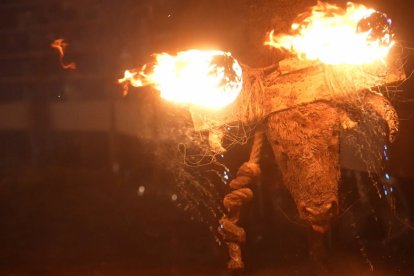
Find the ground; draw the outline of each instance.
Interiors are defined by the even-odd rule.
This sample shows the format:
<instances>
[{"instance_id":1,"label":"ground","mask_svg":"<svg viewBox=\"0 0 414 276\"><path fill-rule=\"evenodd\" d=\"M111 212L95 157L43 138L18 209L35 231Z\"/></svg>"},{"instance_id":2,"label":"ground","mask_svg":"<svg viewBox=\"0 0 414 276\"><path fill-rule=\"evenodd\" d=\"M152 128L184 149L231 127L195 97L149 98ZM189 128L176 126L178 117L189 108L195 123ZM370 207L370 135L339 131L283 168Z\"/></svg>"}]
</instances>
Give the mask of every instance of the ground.
<instances>
[{"instance_id":1,"label":"ground","mask_svg":"<svg viewBox=\"0 0 414 276\"><path fill-rule=\"evenodd\" d=\"M8 173L1 181L0 206L1 229L0 274L5 275L177 275L225 275L226 249L218 246L207 226L191 220L165 196L148 194L141 197L137 195L138 183L129 184L120 177L98 171L54 167L45 169L24 169ZM291 223L277 213L261 219L257 217L246 219L249 238L246 247L246 275L309 275L306 246L306 238L302 227ZM374 272L370 272L369 266L360 252L360 246L347 231L348 218L345 214L331 231L330 248L331 267L333 275L406 275L413 271L412 252L408 245L413 242L412 232L403 234L394 242L396 249L389 245L383 246L376 240L364 240L366 252L374 266ZM268 209L265 214L273 214Z\"/></svg>"}]
</instances>

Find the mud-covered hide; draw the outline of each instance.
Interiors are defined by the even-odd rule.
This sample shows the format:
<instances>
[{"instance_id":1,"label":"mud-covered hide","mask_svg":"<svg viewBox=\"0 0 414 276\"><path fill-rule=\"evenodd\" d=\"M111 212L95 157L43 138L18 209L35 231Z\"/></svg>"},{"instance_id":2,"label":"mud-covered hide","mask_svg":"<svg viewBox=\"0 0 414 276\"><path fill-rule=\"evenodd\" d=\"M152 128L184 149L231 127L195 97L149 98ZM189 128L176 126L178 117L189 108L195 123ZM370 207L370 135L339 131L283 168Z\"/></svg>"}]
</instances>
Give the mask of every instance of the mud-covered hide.
<instances>
[{"instance_id":1,"label":"mud-covered hide","mask_svg":"<svg viewBox=\"0 0 414 276\"><path fill-rule=\"evenodd\" d=\"M326 231L337 211L338 197L338 188L340 176L339 161L339 150L340 110L325 102L315 102L271 114L267 119L267 137L273 150L276 162L281 172L284 184L290 192L297 206L301 218L309 222L316 231L321 232Z\"/></svg>"}]
</instances>

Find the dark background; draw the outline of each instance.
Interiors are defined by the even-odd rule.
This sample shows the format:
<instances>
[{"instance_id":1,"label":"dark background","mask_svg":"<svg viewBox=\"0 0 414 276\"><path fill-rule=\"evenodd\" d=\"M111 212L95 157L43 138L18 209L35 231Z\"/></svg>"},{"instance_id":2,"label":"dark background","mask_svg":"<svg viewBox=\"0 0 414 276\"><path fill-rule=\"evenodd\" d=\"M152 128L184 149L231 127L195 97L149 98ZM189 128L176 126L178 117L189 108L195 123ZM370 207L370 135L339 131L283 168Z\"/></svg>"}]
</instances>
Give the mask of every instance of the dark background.
<instances>
[{"instance_id":1,"label":"dark background","mask_svg":"<svg viewBox=\"0 0 414 276\"><path fill-rule=\"evenodd\" d=\"M254 0L198 0L110 1L88 0L57 1L47 0L2 0L0 4L0 230L0 274L88 274L110 275L139 274L201 274L224 273L227 259L225 248L219 246L214 237L214 224L186 212L172 198L176 191L164 168L158 163L157 150L165 142L156 138L157 131L163 124L162 102L149 91L136 89L123 98L121 86L115 83L126 68L136 67L146 62L151 53L163 51L173 52L193 48L216 48L231 51L240 62L253 66L265 66L278 61L278 53L262 45L267 31L274 29L281 31L289 27L291 19L315 1ZM413 272L413 231L408 228L413 221L414 183L413 157L414 153L413 81L409 78L401 87L402 91L391 97L401 119L401 130L398 139L390 148L390 162L386 163L387 172L391 175L397 199L398 215L392 214L386 203L371 192L358 190L356 182L369 187L371 181L365 173L343 169L342 189L343 211L329 235L331 262L336 274L345 275L370 273L370 262L373 266L375 275L405 274ZM248 237L245 251L248 274L274 273L308 275L306 238L288 194L282 188L261 193L259 189L245 221ZM405 69L409 76L414 67L413 8L406 1L364 1L393 18L397 39L404 49ZM103 127L61 130L54 117L53 107L74 103L88 106L95 102L108 103L108 125ZM162 115L142 119L152 135L142 135L138 126L136 135L121 133L114 126L114 106L118 103L127 104L139 110L151 110ZM60 67L56 53L49 46L55 38L64 38L69 44L65 60L77 62L77 71L65 71ZM236 167L248 157L248 146L233 148L224 160L235 174ZM267 147L263 164L263 186L274 181L272 157ZM100 126L102 117L86 118L68 107L62 118L75 118L80 123L90 121L89 125ZM141 194L139 187L146 187Z\"/></svg>"}]
</instances>

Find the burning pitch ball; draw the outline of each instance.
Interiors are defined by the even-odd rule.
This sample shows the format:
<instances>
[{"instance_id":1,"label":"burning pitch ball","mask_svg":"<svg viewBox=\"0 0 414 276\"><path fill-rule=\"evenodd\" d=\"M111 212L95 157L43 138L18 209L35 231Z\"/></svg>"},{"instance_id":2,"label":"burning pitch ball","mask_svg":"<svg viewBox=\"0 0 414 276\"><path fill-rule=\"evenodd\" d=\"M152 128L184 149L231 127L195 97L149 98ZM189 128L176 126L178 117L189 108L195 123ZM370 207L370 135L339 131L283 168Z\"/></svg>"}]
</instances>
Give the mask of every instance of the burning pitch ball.
<instances>
[{"instance_id":1,"label":"burning pitch ball","mask_svg":"<svg viewBox=\"0 0 414 276\"><path fill-rule=\"evenodd\" d=\"M175 55L170 55L165 53L155 55L156 62L151 65L145 65L139 70L126 70L123 78L118 81L121 83L128 83L136 87L151 85L161 92L160 96L169 101L182 104L189 104L211 108L221 108L233 102L239 94L242 88L242 70L238 62L228 52L214 51L191 50L182 52Z\"/></svg>"}]
</instances>

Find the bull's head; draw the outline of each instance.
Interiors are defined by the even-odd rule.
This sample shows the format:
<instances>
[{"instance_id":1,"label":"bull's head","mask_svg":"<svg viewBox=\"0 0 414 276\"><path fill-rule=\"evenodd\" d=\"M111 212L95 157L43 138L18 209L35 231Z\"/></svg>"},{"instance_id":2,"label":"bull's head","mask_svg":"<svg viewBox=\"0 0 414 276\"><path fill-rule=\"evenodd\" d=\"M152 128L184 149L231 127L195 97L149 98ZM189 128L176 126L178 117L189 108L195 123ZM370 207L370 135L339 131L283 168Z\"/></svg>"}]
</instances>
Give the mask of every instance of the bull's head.
<instances>
[{"instance_id":1,"label":"bull's head","mask_svg":"<svg viewBox=\"0 0 414 276\"><path fill-rule=\"evenodd\" d=\"M355 124L339 106L324 102L316 102L271 114L267 119L267 135L275 156L276 161L280 169L284 184L290 192L297 206L300 218L309 223L316 232L325 233L338 212L338 187L340 178L339 157L339 133L341 129L355 126ZM388 124L391 142L398 128L398 119L395 111L385 98L376 94L368 93L365 102L366 106L383 118ZM350 109L357 109L362 107L351 106Z\"/></svg>"}]
</instances>

